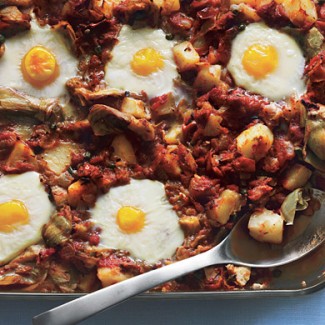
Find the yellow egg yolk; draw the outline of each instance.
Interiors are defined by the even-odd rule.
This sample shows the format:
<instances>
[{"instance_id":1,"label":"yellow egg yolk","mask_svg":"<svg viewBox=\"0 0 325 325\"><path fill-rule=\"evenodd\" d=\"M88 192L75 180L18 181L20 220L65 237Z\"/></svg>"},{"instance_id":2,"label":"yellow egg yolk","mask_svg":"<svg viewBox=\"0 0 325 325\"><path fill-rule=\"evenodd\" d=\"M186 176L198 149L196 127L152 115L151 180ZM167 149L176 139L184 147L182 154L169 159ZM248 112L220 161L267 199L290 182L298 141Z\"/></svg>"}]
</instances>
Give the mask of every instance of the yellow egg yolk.
<instances>
[{"instance_id":1,"label":"yellow egg yolk","mask_svg":"<svg viewBox=\"0 0 325 325\"><path fill-rule=\"evenodd\" d=\"M119 227L123 232L128 233L136 233L140 231L144 226L145 218L145 213L139 209L129 206L125 206L120 208L117 214L117 223Z\"/></svg>"},{"instance_id":2,"label":"yellow egg yolk","mask_svg":"<svg viewBox=\"0 0 325 325\"><path fill-rule=\"evenodd\" d=\"M26 207L23 202L16 200L11 201L0 204L0 232L10 233L15 230L18 226L28 224L29 222L29 216L28 211Z\"/></svg>"},{"instance_id":3,"label":"yellow egg yolk","mask_svg":"<svg viewBox=\"0 0 325 325\"><path fill-rule=\"evenodd\" d=\"M270 73L274 71L278 65L278 54L276 50L273 46L258 44L254 44L245 51L242 59L242 63L246 72L257 79L262 79Z\"/></svg>"},{"instance_id":4,"label":"yellow egg yolk","mask_svg":"<svg viewBox=\"0 0 325 325\"><path fill-rule=\"evenodd\" d=\"M139 75L143 76L147 76L163 68L164 64L164 59L160 52L156 50L153 48L145 48L140 50L135 53L131 62L131 67L134 72Z\"/></svg>"},{"instance_id":5,"label":"yellow egg yolk","mask_svg":"<svg viewBox=\"0 0 325 325\"><path fill-rule=\"evenodd\" d=\"M24 79L28 82L33 86L37 88L41 88L52 83L58 77L59 73L59 67L57 61L55 57L49 50L42 46L35 46L27 52L22 60L21 64L21 68Z\"/></svg>"}]
</instances>

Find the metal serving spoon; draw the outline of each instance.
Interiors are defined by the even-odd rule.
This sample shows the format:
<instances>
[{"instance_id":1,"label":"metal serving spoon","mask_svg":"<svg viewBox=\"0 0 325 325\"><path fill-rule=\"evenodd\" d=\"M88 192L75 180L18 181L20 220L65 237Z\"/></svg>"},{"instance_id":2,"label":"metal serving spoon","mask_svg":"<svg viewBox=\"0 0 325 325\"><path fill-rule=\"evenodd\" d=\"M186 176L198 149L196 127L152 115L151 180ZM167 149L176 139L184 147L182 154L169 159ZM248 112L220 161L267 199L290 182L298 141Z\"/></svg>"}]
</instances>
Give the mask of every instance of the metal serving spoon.
<instances>
[{"instance_id":1,"label":"metal serving spoon","mask_svg":"<svg viewBox=\"0 0 325 325\"><path fill-rule=\"evenodd\" d=\"M324 242L325 238L325 193L317 190L313 190L313 197L320 201L322 207L311 217L306 217L308 225L305 225L305 229L293 239L289 239L282 246L265 244L257 242L249 236L247 228L248 217L244 217L239 221L230 233L220 244L208 251L181 261L154 270L86 295L55 308L34 317L33 322L34 325L63 325L74 324L129 298L175 278L179 277L196 270L215 264L224 264L231 263L237 265L265 268L278 266L292 262L304 256L309 253Z\"/></svg>"}]
</instances>

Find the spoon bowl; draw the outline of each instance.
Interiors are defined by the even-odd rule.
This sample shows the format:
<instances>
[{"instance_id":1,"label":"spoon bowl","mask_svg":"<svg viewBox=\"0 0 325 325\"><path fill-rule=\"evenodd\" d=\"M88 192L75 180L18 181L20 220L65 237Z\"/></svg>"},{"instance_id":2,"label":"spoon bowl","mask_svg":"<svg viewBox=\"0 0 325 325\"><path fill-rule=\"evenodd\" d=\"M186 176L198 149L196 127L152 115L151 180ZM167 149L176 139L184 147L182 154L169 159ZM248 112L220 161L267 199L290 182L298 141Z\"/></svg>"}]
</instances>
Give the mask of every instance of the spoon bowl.
<instances>
[{"instance_id":1,"label":"spoon bowl","mask_svg":"<svg viewBox=\"0 0 325 325\"><path fill-rule=\"evenodd\" d=\"M261 268L278 266L289 263L301 258L320 245L325 240L325 193L319 190L313 189L312 194L314 199L318 200L321 204L320 209L311 216L300 215L293 226L288 226L295 230L285 236L283 244L275 245L258 242L249 235L247 228L249 217L248 215L240 219L224 243L225 245L226 255L232 258L234 264L242 265Z\"/></svg>"},{"instance_id":2,"label":"spoon bowl","mask_svg":"<svg viewBox=\"0 0 325 325\"><path fill-rule=\"evenodd\" d=\"M321 208L311 217L307 217L308 223L306 227L297 237L292 240L288 240L282 245L272 245L258 242L250 237L248 233L247 226L249 216L247 215L241 218L230 233L220 244L208 251L189 258L140 275L97 291L60 306L34 317L33 322L34 325L63 325L74 324L87 318L105 309L113 306L133 296L143 292L168 281L205 267L216 264L226 264L231 263L237 265L265 268L283 265L294 261L301 258L315 249L323 243L325 239L325 193L318 190L312 190L313 197L320 202Z\"/></svg>"}]
</instances>

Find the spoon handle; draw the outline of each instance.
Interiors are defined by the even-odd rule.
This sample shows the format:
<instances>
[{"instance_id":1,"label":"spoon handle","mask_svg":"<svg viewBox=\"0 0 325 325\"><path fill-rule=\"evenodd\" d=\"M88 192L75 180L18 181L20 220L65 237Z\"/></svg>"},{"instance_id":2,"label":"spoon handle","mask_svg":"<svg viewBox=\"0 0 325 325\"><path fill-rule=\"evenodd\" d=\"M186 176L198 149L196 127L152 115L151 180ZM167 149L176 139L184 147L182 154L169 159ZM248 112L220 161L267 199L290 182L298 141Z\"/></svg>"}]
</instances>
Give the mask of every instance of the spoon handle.
<instances>
[{"instance_id":1,"label":"spoon handle","mask_svg":"<svg viewBox=\"0 0 325 325\"><path fill-rule=\"evenodd\" d=\"M163 267L140 275L86 295L57 307L34 317L33 322L34 325L63 325L74 324L87 318L105 309L123 301L133 296L173 279L215 263L215 256L219 254L215 250L212 256L209 251L195 256Z\"/></svg>"}]
</instances>

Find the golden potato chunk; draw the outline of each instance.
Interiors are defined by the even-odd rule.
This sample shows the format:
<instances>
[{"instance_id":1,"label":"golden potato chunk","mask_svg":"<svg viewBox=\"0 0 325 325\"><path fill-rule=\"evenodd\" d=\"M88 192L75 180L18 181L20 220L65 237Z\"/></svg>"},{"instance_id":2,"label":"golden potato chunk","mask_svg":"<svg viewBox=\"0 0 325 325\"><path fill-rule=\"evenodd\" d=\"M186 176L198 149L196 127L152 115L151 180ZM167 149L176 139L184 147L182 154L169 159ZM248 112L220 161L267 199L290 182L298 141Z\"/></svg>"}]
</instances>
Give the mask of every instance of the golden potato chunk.
<instances>
[{"instance_id":1,"label":"golden potato chunk","mask_svg":"<svg viewBox=\"0 0 325 325\"><path fill-rule=\"evenodd\" d=\"M122 134L116 136L115 137L111 145L113 147L114 151L113 155L131 164L136 164L137 162L136 156L132 145L126 137Z\"/></svg>"},{"instance_id":2,"label":"golden potato chunk","mask_svg":"<svg viewBox=\"0 0 325 325\"><path fill-rule=\"evenodd\" d=\"M185 41L181 43L176 45L175 45L173 49L174 57L176 64L180 72L196 68L196 64L200 61L200 56L189 41Z\"/></svg>"},{"instance_id":3,"label":"golden potato chunk","mask_svg":"<svg viewBox=\"0 0 325 325\"><path fill-rule=\"evenodd\" d=\"M267 209L263 209L262 211L257 211L253 213L250 217L248 225L249 232L251 236L258 241L270 243L275 244L280 244L283 239L283 234L284 224L281 215L277 214L272 211Z\"/></svg>"},{"instance_id":4,"label":"golden potato chunk","mask_svg":"<svg viewBox=\"0 0 325 325\"><path fill-rule=\"evenodd\" d=\"M237 149L244 157L256 160L257 161L266 156L267 153L271 147L273 143L274 137L272 131L264 124L259 123L252 126L241 133L237 138Z\"/></svg>"},{"instance_id":5,"label":"golden potato chunk","mask_svg":"<svg viewBox=\"0 0 325 325\"><path fill-rule=\"evenodd\" d=\"M303 187L311 176L312 175L312 171L306 167L300 164L295 164L292 168L288 170L282 182L283 187L288 190L292 191L298 188L299 188Z\"/></svg>"},{"instance_id":6,"label":"golden potato chunk","mask_svg":"<svg viewBox=\"0 0 325 325\"><path fill-rule=\"evenodd\" d=\"M200 68L200 69L194 83L194 87L195 87L199 90L205 92L207 92L218 85L220 81L221 70L221 66L219 65L205 65L201 67Z\"/></svg>"},{"instance_id":7,"label":"golden potato chunk","mask_svg":"<svg viewBox=\"0 0 325 325\"><path fill-rule=\"evenodd\" d=\"M123 113L127 113L132 115L137 118L148 118L148 116L145 110L145 106L143 101L142 100L138 100L130 97L125 97L122 102L121 106L121 110Z\"/></svg>"},{"instance_id":8,"label":"golden potato chunk","mask_svg":"<svg viewBox=\"0 0 325 325\"><path fill-rule=\"evenodd\" d=\"M43 160L47 162L47 167L56 174L59 175L61 174L70 166L71 162L71 156L77 149L78 148L76 144L74 144L66 142L61 142L63 143L60 143L56 146L52 148L46 150L42 155Z\"/></svg>"},{"instance_id":9,"label":"golden potato chunk","mask_svg":"<svg viewBox=\"0 0 325 325\"><path fill-rule=\"evenodd\" d=\"M120 268L118 267L109 268L107 267L102 267L97 269L97 276L101 282L103 287L106 287L125 280L131 277L133 277L129 274L122 273Z\"/></svg>"},{"instance_id":10,"label":"golden potato chunk","mask_svg":"<svg viewBox=\"0 0 325 325\"><path fill-rule=\"evenodd\" d=\"M211 224L216 225L220 224L223 225L227 223L231 215L240 209L241 205L241 195L233 190L225 189L221 194L218 199L217 198L213 205L207 212L207 215Z\"/></svg>"},{"instance_id":11,"label":"golden potato chunk","mask_svg":"<svg viewBox=\"0 0 325 325\"><path fill-rule=\"evenodd\" d=\"M180 0L153 0L153 2L160 10L161 8L161 13L164 15L168 15L172 13L173 12L178 11L180 8Z\"/></svg>"}]
</instances>

